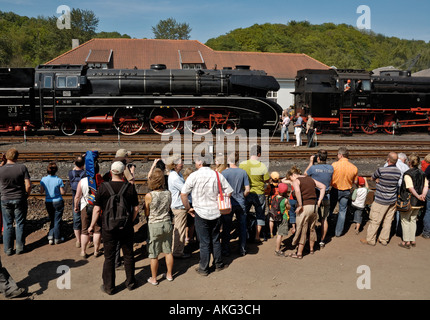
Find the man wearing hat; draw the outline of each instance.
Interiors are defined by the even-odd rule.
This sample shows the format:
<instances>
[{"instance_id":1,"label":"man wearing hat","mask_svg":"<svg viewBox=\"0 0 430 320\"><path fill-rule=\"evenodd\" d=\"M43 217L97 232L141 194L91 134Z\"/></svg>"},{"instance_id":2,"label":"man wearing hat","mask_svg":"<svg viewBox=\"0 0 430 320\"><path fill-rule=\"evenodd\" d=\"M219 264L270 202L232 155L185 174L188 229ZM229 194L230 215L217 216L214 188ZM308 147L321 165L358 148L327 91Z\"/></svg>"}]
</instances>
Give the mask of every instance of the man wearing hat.
<instances>
[{"instance_id":1,"label":"man wearing hat","mask_svg":"<svg viewBox=\"0 0 430 320\"><path fill-rule=\"evenodd\" d=\"M134 184L135 178L135 170L136 166L132 163L132 159L129 158L132 152L125 149L120 149L116 152L114 160L111 162L120 161L125 165L125 167L123 175L126 180L131 183ZM111 177L110 175L110 171L103 176L104 181L110 181Z\"/></svg>"},{"instance_id":2,"label":"man wearing hat","mask_svg":"<svg viewBox=\"0 0 430 320\"><path fill-rule=\"evenodd\" d=\"M344 92L349 92L351 89L351 81L352 80L348 79L346 84L344 86Z\"/></svg>"},{"instance_id":3,"label":"man wearing hat","mask_svg":"<svg viewBox=\"0 0 430 320\"><path fill-rule=\"evenodd\" d=\"M134 186L129 184L126 189L124 195L127 204L129 204L129 212L131 219L128 220L124 228L119 230L107 231L104 219L102 219L102 235L104 247L104 255L105 259L104 263L102 276L103 280L102 291L110 295L115 294L115 256L118 243L123 252L126 277L126 285L129 290L135 289L135 266L133 252L133 234L134 236L133 222L136 218L138 213L138 198L136 190ZM112 163L110 173L111 171L112 180L108 182L103 182L100 186L96 195L91 224L87 231L92 232L100 214L103 216L103 211L105 211L107 203L110 197L110 193L107 186L108 183L117 195L125 183L123 179L124 175L125 165L120 161L116 161Z\"/></svg>"}]
</instances>

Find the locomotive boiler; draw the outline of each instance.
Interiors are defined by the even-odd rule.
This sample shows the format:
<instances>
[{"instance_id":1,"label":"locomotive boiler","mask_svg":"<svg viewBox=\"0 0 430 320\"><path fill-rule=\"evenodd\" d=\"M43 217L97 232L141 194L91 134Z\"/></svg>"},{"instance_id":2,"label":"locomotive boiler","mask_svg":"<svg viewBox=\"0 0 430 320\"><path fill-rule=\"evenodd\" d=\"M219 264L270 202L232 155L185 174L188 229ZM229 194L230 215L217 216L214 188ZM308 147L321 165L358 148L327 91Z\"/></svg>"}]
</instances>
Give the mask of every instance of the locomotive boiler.
<instances>
[{"instance_id":1,"label":"locomotive boiler","mask_svg":"<svg viewBox=\"0 0 430 320\"><path fill-rule=\"evenodd\" d=\"M310 113L315 120L319 132L339 131L346 134L359 131L369 134L373 134L379 131L383 131L390 134L416 129L421 130L430 130L430 77L412 77L410 71L401 71L397 70L383 71L378 75L362 70L349 70L339 69L317 70L306 69L298 71L295 84L295 105L296 111L306 115Z\"/></svg>"},{"instance_id":2,"label":"locomotive boiler","mask_svg":"<svg viewBox=\"0 0 430 320\"><path fill-rule=\"evenodd\" d=\"M151 131L162 135L186 128L197 134L205 134L217 127L227 133L234 133L238 128L275 129L278 123L282 108L274 102L266 98L267 92L279 90L279 83L263 71L250 70L249 66L238 66L234 69L212 70L181 70L166 69L165 65L156 64L149 69L90 69L86 66L78 65L40 65L36 69L10 68L0 68L0 132L11 132L25 130L59 130L67 135L72 135L82 129L87 133L116 128L121 134L132 135L142 131Z\"/></svg>"}]
</instances>

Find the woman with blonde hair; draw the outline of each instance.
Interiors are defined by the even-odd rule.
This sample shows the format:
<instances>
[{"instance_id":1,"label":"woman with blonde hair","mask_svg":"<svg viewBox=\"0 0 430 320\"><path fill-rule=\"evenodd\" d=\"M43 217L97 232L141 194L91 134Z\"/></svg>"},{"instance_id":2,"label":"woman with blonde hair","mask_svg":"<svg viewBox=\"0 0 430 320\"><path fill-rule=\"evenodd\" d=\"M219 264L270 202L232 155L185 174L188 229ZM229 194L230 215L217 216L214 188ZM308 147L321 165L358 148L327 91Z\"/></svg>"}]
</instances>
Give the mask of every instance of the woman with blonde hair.
<instances>
[{"instance_id":1,"label":"woman with blonde hair","mask_svg":"<svg viewBox=\"0 0 430 320\"><path fill-rule=\"evenodd\" d=\"M226 169L228 168L227 162L225 156L223 155L218 155L215 159L215 170L219 172L220 173Z\"/></svg>"},{"instance_id":2,"label":"woman with blonde hair","mask_svg":"<svg viewBox=\"0 0 430 320\"><path fill-rule=\"evenodd\" d=\"M152 276L147 279L147 282L153 285L158 285L157 277L158 267L159 266L158 257L160 253L165 253L167 272L162 276L169 281L173 281L173 277L172 272L174 259L172 253L172 240L173 226L171 220L169 211L172 200L170 191L164 189L164 174L162 170L156 167L153 172L148 181L148 186L152 191L146 194L145 199L145 214L148 219L148 229L149 233L148 250L150 260L151 272Z\"/></svg>"},{"instance_id":3,"label":"woman with blonde hair","mask_svg":"<svg viewBox=\"0 0 430 320\"><path fill-rule=\"evenodd\" d=\"M411 208L406 212L400 212L400 218L402 229L402 243L401 241L398 246L409 249L416 246L415 237L417 226L417 219L420 209L423 208L428 190L428 181L423 171L419 167L420 163L420 159L418 155L412 154L409 158L411 170L410 169L404 173L403 180L400 190L400 197L403 199L410 197Z\"/></svg>"},{"instance_id":4,"label":"woman with blonde hair","mask_svg":"<svg viewBox=\"0 0 430 320\"><path fill-rule=\"evenodd\" d=\"M297 246L296 252L288 256L297 259L302 259L303 255L303 250L309 234L310 253L314 254L314 245L317 238L315 228L315 224L318 218L318 210L324 197L326 188L324 184L308 176L303 175L300 169L294 166L286 173L286 179L291 181L292 183L297 201L296 212L296 232L292 244ZM315 188L320 189L320 195L318 199Z\"/></svg>"}]
</instances>

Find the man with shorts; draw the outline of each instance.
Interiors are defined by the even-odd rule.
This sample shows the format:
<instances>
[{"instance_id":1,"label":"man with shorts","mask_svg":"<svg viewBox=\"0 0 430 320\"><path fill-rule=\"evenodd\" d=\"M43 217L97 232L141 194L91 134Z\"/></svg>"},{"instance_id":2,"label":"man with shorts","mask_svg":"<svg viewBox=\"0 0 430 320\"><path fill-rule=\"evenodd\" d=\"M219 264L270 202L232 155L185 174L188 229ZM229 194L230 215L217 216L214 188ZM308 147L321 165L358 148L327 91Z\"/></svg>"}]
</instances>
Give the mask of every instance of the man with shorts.
<instances>
[{"instance_id":1,"label":"man with shorts","mask_svg":"<svg viewBox=\"0 0 430 320\"><path fill-rule=\"evenodd\" d=\"M334 169L332 165L326 164L327 156L327 150L320 149L317 154L310 157L310 161L308 166L305 171L305 174L322 183L326 186L326 191L322 202L321 211L320 209L322 227L321 225L321 239L319 244L322 249L325 245L325 238L327 233L328 227L328 222L327 220L330 212L330 208L329 191L330 186Z\"/></svg>"}]
</instances>

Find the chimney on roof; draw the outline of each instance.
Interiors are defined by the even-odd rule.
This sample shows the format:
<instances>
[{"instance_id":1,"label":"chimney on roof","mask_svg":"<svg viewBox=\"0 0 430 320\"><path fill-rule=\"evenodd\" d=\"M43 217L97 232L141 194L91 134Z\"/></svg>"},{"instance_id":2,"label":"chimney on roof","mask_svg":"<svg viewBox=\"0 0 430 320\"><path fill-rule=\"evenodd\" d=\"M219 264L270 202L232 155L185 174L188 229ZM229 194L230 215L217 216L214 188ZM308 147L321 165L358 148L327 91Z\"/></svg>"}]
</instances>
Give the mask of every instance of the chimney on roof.
<instances>
[{"instance_id":1,"label":"chimney on roof","mask_svg":"<svg viewBox=\"0 0 430 320\"><path fill-rule=\"evenodd\" d=\"M73 49L79 46L79 39L72 39L72 49Z\"/></svg>"}]
</instances>

